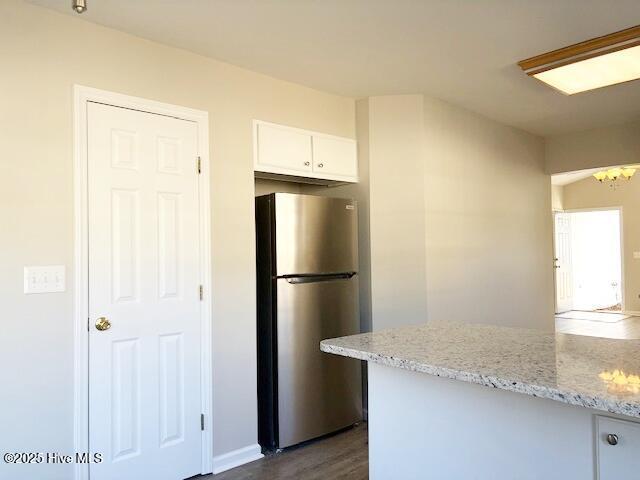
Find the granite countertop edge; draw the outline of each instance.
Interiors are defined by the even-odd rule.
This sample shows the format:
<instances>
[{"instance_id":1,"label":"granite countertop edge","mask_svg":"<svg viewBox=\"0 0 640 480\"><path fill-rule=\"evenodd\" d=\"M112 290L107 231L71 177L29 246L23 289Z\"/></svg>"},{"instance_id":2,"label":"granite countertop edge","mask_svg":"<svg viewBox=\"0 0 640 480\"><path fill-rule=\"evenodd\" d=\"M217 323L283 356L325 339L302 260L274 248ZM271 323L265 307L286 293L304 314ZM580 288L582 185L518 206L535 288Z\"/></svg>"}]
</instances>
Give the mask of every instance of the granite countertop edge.
<instances>
[{"instance_id":1,"label":"granite countertop edge","mask_svg":"<svg viewBox=\"0 0 640 480\"><path fill-rule=\"evenodd\" d=\"M340 345L331 345L333 338L320 342L320 348L323 352L361 360L387 366L425 374L479 385L522 394L539 398L544 398L576 406L588 408L614 414L640 418L640 403L633 403L590 395L579 392L545 386L474 372L470 372L421 362L396 356L382 354Z\"/></svg>"}]
</instances>

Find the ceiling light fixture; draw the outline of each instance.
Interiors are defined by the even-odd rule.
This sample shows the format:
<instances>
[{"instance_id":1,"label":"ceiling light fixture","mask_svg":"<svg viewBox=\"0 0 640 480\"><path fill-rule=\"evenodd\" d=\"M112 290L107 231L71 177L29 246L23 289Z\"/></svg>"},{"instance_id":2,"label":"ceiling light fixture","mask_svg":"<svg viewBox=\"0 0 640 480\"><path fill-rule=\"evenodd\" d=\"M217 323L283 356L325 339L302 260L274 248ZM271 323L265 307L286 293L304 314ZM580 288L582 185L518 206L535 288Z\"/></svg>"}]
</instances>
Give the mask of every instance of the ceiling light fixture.
<instances>
[{"instance_id":1,"label":"ceiling light fixture","mask_svg":"<svg viewBox=\"0 0 640 480\"><path fill-rule=\"evenodd\" d=\"M72 0L72 7L75 12L79 14L84 13L87 9L86 0Z\"/></svg>"},{"instance_id":2,"label":"ceiling light fixture","mask_svg":"<svg viewBox=\"0 0 640 480\"><path fill-rule=\"evenodd\" d=\"M593 177L597 180L603 184L606 179L612 183L610 185L615 189L617 186L617 179L624 178L629 181L640 167L640 166L636 165L632 166L628 166L618 167L612 168L607 170L599 171L593 174Z\"/></svg>"},{"instance_id":3,"label":"ceiling light fixture","mask_svg":"<svg viewBox=\"0 0 640 480\"><path fill-rule=\"evenodd\" d=\"M635 26L630 28L546 53L518 62L524 72L556 89L565 94L570 95L630 81L640 79L640 26Z\"/></svg>"}]
</instances>

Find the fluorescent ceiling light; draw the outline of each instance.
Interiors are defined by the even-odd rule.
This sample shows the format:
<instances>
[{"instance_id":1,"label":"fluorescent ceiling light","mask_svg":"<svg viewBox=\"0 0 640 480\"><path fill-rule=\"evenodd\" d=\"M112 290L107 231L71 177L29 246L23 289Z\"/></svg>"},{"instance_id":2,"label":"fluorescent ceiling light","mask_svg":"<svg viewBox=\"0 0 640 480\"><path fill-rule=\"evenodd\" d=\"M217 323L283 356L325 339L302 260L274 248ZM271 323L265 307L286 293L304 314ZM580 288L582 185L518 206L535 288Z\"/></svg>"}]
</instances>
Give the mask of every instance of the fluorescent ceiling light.
<instances>
[{"instance_id":1,"label":"fluorescent ceiling light","mask_svg":"<svg viewBox=\"0 0 640 480\"><path fill-rule=\"evenodd\" d=\"M628 49L622 50L544 71L533 75L532 76L569 95L634 80L640 78L640 45Z\"/></svg>"},{"instance_id":2,"label":"fluorescent ceiling light","mask_svg":"<svg viewBox=\"0 0 640 480\"><path fill-rule=\"evenodd\" d=\"M640 79L640 25L625 30L550 52L519 62L520 67L529 75L540 80L563 93L570 95L620 83Z\"/></svg>"}]
</instances>

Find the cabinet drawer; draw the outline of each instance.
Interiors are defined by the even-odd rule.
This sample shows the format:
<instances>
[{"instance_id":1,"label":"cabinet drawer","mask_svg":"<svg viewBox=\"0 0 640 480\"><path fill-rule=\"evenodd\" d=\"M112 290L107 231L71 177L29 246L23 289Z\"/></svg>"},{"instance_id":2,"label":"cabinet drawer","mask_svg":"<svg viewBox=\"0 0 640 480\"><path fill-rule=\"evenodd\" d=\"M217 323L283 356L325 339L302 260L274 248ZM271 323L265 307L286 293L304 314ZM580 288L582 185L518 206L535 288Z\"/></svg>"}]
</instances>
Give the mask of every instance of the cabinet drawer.
<instances>
[{"instance_id":1,"label":"cabinet drawer","mask_svg":"<svg viewBox=\"0 0 640 480\"><path fill-rule=\"evenodd\" d=\"M640 477L640 423L632 422L608 417L596 416L596 443L598 476L598 480L634 480Z\"/></svg>"}]
</instances>

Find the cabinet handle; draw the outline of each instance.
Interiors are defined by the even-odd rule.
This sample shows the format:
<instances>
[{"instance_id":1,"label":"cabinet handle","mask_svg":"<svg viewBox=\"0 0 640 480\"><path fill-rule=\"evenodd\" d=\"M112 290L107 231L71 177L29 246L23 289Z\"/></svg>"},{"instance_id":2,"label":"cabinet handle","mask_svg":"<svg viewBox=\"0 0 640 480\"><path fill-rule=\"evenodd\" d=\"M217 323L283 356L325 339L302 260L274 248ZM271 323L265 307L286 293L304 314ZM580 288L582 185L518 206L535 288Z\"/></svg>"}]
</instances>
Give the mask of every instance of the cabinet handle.
<instances>
[{"instance_id":1,"label":"cabinet handle","mask_svg":"<svg viewBox=\"0 0 640 480\"><path fill-rule=\"evenodd\" d=\"M309 161L305 161L304 164L305 166L309 166L310 164L310 162Z\"/></svg>"},{"instance_id":2,"label":"cabinet handle","mask_svg":"<svg viewBox=\"0 0 640 480\"><path fill-rule=\"evenodd\" d=\"M318 165L319 168L323 168L323 163L321 163L319 164Z\"/></svg>"},{"instance_id":3,"label":"cabinet handle","mask_svg":"<svg viewBox=\"0 0 640 480\"><path fill-rule=\"evenodd\" d=\"M609 444L610 445L614 446L618 444L618 436L615 434L610 434L607 434L606 439Z\"/></svg>"}]
</instances>

